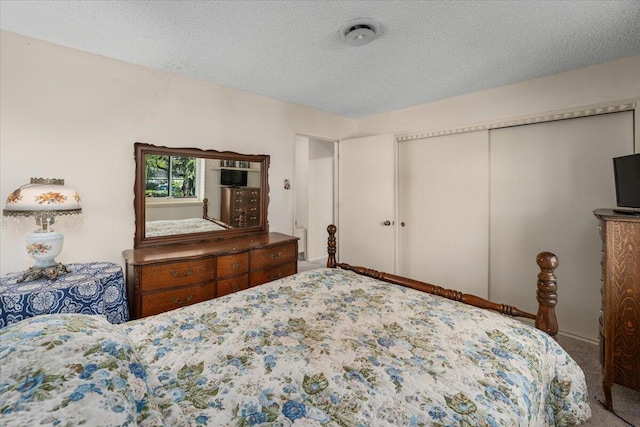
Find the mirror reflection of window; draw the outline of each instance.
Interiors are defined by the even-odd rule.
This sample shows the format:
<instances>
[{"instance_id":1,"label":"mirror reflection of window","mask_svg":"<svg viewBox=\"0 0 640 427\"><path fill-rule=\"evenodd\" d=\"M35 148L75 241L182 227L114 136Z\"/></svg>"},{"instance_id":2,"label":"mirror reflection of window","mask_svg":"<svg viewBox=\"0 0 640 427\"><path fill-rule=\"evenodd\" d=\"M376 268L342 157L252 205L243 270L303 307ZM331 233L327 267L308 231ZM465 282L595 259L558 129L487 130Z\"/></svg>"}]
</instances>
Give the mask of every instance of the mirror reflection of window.
<instances>
[{"instance_id":1,"label":"mirror reflection of window","mask_svg":"<svg viewBox=\"0 0 640 427\"><path fill-rule=\"evenodd\" d=\"M180 199L197 198L199 190L200 178L200 169L198 166L198 159L194 157L159 155L149 154L145 156L145 174L146 178L145 195L148 198Z\"/></svg>"}]
</instances>

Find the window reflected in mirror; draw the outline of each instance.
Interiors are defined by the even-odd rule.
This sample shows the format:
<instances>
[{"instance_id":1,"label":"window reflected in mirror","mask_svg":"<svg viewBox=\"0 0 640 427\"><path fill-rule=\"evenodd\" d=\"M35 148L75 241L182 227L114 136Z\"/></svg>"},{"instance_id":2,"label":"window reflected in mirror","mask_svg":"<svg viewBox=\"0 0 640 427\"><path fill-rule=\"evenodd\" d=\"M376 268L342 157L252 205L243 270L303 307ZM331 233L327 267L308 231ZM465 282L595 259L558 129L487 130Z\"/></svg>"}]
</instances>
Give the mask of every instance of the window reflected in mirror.
<instances>
[{"instance_id":1,"label":"window reflected in mirror","mask_svg":"<svg viewBox=\"0 0 640 427\"><path fill-rule=\"evenodd\" d=\"M148 198L182 199L189 198L196 198L199 190L199 178L201 174L201 168L198 160L204 160L193 157L158 155L149 154L145 156L146 183L145 188L145 196Z\"/></svg>"}]
</instances>

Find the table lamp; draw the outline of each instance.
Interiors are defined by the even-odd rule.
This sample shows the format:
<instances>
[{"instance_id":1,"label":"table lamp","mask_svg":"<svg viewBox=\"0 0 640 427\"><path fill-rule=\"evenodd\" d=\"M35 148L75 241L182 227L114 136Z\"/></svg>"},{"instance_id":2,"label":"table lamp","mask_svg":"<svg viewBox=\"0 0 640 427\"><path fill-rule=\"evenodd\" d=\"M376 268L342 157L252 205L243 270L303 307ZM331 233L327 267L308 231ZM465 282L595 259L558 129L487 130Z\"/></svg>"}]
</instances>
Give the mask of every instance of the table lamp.
<instances>
[{"instance_id":1,"label":"table lamp","mask_svg":"<svg viewBox=\"0 0 640 427\"><path fill-rule=\"evenodd\" d=\"M69 272L68 268L62 264L55 261L55 257L61 252L63 245L63 234L54 230L54 224L62 222L66 225L74 225L82 222L82 211L80 203L80 198L76 191L64 185L64 179L31 178L30 183L19 187L8 196L3 214L3 226L13 226L17 228L23 228L25 218L34 217L38 228L26 238L26 251L36 261L35 265L27 270L20 281L33 280L43 278L54 279L61 275Z\"/></svg>"}]
</instances>

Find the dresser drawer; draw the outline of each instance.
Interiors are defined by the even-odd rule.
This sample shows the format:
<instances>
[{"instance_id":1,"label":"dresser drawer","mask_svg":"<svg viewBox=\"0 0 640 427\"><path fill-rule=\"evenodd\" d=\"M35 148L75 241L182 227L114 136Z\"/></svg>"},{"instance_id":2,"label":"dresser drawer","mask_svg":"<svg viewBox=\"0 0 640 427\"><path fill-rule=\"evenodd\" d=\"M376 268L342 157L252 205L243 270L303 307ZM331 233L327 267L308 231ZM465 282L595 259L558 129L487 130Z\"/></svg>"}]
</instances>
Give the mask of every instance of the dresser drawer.
<instances>
[{"instance_id":1,"label":"dresser drawer","mask_svg":"<svg viewBox=\"0 0 640 427\"><path fill-rule=\"evenodd\" d=\"M215 282L211 282L203 285L199 285L173 290L143 295L141 298L141 317L145 317L211 299L215 297Z\"/></svg>"},{"instance_id":2,"label":"dresser drawer","mask_svg":"<svg viewBox=\"0 0 640 427\"><path fill-rule=\"evenodd\" d=\"M249 269L249 251L237 254L221 256L217 257L217 274L218 278L222 278L238 276L247 273Z\"/></svg>"},{"instance_id":3,"label":"dresser drawer","mask_svg":"<svg viewBox=\"0 0 640 427\"><path fill-rule=\"evenodd\" d=\"M297 264L295 261L287 264L282 265L268 269L264 270L251 272L251 277L250 284L252 287L266 283L272 281L295 274L297 270Z\"/></svg>"},{"instance_id":4,"label":"dresser drawer","mask_svg":"<svg viewBox=\"0 0 640 427\"><path fill-rule=\"evenodd\" d=\"M249 288L249 278L248 274L244 274L244 275L237 277L229 279L218 280L217 285L217 290L216 297L220 297L232 293Z\"/></svg>"},{"instance_id":5,"label":"dresser drawer","mask_svg":"<svg viewBox=\"0 0 640 427\"><path fill-rule=\"evenodd\" d=\"M266 269L278 265L296 260L297 253L296 252L296 242L285 244L262 249L257 249L251 252L251 271Z\"/></svg>"},{"instance_id":6,"label":"dresser drawer","mask_svg":"<svg viewBox=\"0 0 640 427\"><path fill-rule=\"evenodd\" d=\"M173 262L156 265L141 266L140 287L140 292L144 293L159 290L194 284L211 281L215 280L215 257L205 259L192 261Z\"/></svg>"}]
</instances>

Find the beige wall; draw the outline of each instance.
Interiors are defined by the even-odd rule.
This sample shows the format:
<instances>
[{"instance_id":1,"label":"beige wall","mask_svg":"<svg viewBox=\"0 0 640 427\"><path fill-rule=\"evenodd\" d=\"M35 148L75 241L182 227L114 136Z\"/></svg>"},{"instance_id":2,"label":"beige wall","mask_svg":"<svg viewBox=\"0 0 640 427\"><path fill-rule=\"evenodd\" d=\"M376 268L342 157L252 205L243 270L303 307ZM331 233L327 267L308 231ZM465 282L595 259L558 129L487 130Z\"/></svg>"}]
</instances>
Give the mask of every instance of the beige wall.
<instances>
[{"instance_id":1,"label":"beige wall","mask_svg":"<svg viewBox=\"0 0 640 427\"><path fill-rule=\"evenodd\" d=\"M0 195L3 200L12 191L33 177L64 178L67 184L78 191L83 200L84 225L65 232L65 247L58 260L64 262L110 261L122 264L121 251L132 247L134 230L133 190L134 178L133 143L137 141L159 145L193 147L271 155L271 165L269 173L271 185L269 219L271 231L292 233L293 191L283 189L283 179L293 177L295 133L302 133L338 139L352 136L356 127L353 120L217 85L154 70L5 32L0 32ZM26 231L2 230L0 237L0 274L22 270L33 264L23 248Z\"/></svg>"},{"instance_id":2,"label":"beige wall","mask_svg":"<svg viewBox=\"0 0 640 427\"><path fill-rule=\"evenodd\" d=\"M640 98L640 55L560 74L413 107L356 121L209 83L161 72L5 32L0 32L0 198L4 197L31 177L62 177L83 196L85 225L66 232L65 248L59 259L65 263L99 260L122 262L121 251L132 246L134 227L133 196L133 143L137 141L170 146L189 146L271 155L270 181L271 191L269 220L272 231L292 232L293 192L282 188L284 178L293 179L295 133L335 139L392 133L396 135L514 117L614 101ZM0 236L0 274L22 270L33 262L23 250L24 231L3 230ZM640 129L640 115L636 115L636 140Z\"/></svg>"},{"instance_id":3,"label":"beige wall","mask_svg":"<svg viewBox=\"0 0 640 427\"><path fill-rule=\"evenodd\" d=\"M532 114L544 113L621 100L640 99L640 55L638 55L554 75L421 105L359 120L357 124L357 137L390 133L397 135L507 119ZM636 140L640 140L640 118L636 116Z\"/></svg>"}]
</instances>

